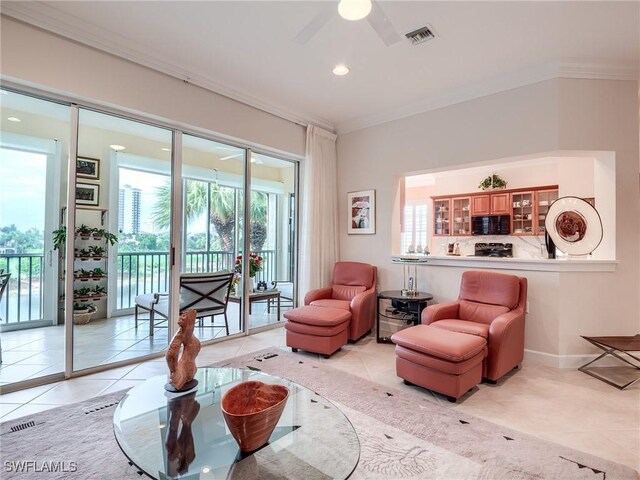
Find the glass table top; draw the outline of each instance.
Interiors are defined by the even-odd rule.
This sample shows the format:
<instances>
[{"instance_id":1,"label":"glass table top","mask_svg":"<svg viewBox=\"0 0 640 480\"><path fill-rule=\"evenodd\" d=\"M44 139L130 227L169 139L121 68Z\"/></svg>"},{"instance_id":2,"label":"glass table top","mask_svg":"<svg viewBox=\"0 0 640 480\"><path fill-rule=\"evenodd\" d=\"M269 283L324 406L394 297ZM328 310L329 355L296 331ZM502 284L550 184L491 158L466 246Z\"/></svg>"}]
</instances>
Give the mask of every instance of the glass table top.
<instances>
[{"instance_id":1,"label":"glass table top","mask_svg":"<svg viewBox=\"0 0 640 480\"><path fill-rule=\"evenodd\" d=\"M325 398L298 384L260 372L233 368L200 368L196 375L198 382L197 391L176 397L165 392L166 375L154 377L130 390L120 402L114 414L114 432L121 449L136 466L152 478L161 479L187 478L192 479L333 479L348 478L358 463L360 451L359 440L350 422L338 408ZM285 385L290 389L290 395L283 413L266 446L250 454L241 453L225 422L220 406L221 398L227 390L241 382L250 380Z\"/></svg>"}]
</instances>

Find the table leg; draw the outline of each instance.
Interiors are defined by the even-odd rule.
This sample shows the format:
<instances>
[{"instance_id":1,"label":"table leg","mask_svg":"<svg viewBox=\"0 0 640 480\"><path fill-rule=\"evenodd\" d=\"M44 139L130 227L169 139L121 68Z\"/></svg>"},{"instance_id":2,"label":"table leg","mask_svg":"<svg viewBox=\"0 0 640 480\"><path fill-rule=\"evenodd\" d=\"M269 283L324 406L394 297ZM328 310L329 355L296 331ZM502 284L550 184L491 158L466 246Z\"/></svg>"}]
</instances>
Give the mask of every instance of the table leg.
<instances>
[{"instance_id":1,"label":"table leg","mask_svg":"<svg viewBox=\"0 0 640 480\"><path fill-rule=\"evenodd\" d=\"M280 321L281 309L281 299L280 294L278 294L277 299L277 319L278 323Z\"/></svg>"},{"instance_id":2,"label":"table leg","mask_svg":"<svg viewBox=\"0 0 640 480\"><path fill-rule=\"evenodd\" d=\"M604 346L585 337L587 341L605 352L595 359L581 366L578 370L619 389L623 390L631 386L640 380L640 377L630 381L625 384L618 384L594 372L588 370L587 367L597 361L609 355L610 355L633 367L638 370L640 370L640 366L639 366L617 354L618 351L627 355L637 361L640 361L638 358L628 352Z\"/></svg>"}]
</instances>

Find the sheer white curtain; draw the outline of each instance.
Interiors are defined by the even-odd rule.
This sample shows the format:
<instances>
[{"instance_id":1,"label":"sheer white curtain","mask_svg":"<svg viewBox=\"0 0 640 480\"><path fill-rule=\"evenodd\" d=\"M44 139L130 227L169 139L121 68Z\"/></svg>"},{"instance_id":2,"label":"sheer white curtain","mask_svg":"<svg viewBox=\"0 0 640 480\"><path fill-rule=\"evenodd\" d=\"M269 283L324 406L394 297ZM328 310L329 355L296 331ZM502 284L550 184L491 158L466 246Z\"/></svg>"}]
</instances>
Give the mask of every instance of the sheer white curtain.
<instances>
[{"instance_id":1,"label":"sheer white curtain","mask_svg":"<svg viewBox=\"0 0 640 480\"><path fill-rule=\"evenodd\" d=\"M336 135L310 124L307 128L306 152L303 168L303 177L301 222L300 288L301 300L310 289L328 286L331 280L334 265L338 258L338 219Z\"/></svg>"}]
</instances>

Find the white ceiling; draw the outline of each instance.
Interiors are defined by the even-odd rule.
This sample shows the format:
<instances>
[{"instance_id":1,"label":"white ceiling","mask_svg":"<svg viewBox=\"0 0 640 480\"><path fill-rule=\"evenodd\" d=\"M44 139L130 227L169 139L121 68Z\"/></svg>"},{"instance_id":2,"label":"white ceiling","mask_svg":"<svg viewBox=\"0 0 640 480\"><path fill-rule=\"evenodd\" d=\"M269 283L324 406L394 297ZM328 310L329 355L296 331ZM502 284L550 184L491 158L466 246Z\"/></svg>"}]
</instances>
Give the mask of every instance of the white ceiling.
<instances>
[{"instance_id":1,"label":"white ceiling","mask_svg":"<svg viewBox=\"0 0 640 480\"><path fill-rule=\"evenodd\" d=\"M640 2L546 2L480 2L382 1L381 6L400 35L429 23L438 38L414 47L406 39L387 48L366 21L349 22L336 15L304 46L291 40L322 8L326 2L296 1L277 2L263 1L199 1L81 2L53 1L48 2L3 2L3 13L171 73L264 108L346 131L498 90L518 86L558 74L561 65L570 65L579 77L592 69L596 78L612 72L613 78L635 78L640 66ZM330 71L336 63L346 63L352 70L346 77L335 77Z\"/></svg>"}]
</instances>

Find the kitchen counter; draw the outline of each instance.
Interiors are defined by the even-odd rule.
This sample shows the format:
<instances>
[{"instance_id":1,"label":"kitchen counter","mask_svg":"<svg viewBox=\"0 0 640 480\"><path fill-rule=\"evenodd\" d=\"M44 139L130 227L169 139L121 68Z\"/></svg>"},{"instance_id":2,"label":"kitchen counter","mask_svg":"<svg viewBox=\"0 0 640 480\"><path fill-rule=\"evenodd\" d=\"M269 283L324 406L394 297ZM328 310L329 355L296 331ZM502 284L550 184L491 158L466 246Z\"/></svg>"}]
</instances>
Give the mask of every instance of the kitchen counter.
<instances>
[{"instance_id":1,"label":"kitchen counter","mask_svg":"<svg viewBox=\"0 0 640 480\"><path fill-rule=\"evenodd\" d=\"M513 270L563 272L614 272L619 262L615 260L598 260L579 258L540 259L530 258L507 258L470 256L404 255L394 255L393 259L404 258L413 258L422 260L416 264L423 266L439 266Z\"/></svg>"}]
</instances>

